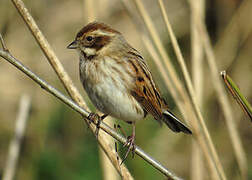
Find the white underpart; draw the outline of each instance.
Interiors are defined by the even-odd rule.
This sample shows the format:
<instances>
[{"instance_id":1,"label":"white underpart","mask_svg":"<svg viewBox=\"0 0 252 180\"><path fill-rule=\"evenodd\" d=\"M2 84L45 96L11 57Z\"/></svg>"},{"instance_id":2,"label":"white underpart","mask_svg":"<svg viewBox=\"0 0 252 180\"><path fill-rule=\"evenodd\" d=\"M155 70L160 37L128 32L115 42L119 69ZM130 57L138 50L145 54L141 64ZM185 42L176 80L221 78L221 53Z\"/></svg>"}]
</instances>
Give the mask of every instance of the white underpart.
<instances>
[{"instance_id":1,"label":"white underpart","mask_svg":"<svg viewBox=\"0 0 252 180\"><path fill-rule=\"evenodd\" d=\"M92 61L80 61L81 77L81 81L84 82L84 87L92 102L97 108L99 110L104 113L125 121L135 121L144 118L144 112L139 103L132 97L130 97L127 91L125 81L120 78L118 74L114 75L114 79L117 83L115 84L111 77L111 73L115 73L112 67L116 67L121 72L126 73L124 69L116 64L113 59L106 57L105 60L98 64L103 68L103 73L98 70L96 72L96 68ZM100 77L99 82L93 83L94 77ZM137 113L136 107L141 111ZM104 69L104 66L109 67ZM104 77L104 73L106 74Z\"/></svg>"}]
</instances>

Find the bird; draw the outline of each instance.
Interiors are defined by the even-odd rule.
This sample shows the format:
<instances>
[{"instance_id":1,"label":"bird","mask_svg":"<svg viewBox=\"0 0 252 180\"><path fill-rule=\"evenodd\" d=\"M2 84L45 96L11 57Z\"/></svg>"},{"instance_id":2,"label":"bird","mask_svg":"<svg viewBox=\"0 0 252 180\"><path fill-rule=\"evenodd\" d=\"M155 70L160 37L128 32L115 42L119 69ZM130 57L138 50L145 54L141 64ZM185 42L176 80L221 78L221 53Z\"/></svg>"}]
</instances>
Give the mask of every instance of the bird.
<instances>
[{"instance_id":1,"label":"bird","mask_svg":"<svg viewBox=\"0 0 252 180\"><path fill-rule=\"evenodd\" d=\"M192 134L192 131L173 114L168 108L168 106L165 100L161 95L159 90L148 67L146 62L139 52L128 43L120 32L101 22L91 22L82 28L77 34L73 42L72 42L66 47L69 49L76 49L79 55L79 73L81 82L85 90L91 101L98 110L104 114L102 119L108 115L126 122L132 125L132 135L127 138L128 152L127 150L125 160L131 148L134 151L135 141L135 126L136 122L144 118L149 114L153 116L161 125L164 122L174 133L182 132L186 134Z\"/></svg>"}]
</instances>

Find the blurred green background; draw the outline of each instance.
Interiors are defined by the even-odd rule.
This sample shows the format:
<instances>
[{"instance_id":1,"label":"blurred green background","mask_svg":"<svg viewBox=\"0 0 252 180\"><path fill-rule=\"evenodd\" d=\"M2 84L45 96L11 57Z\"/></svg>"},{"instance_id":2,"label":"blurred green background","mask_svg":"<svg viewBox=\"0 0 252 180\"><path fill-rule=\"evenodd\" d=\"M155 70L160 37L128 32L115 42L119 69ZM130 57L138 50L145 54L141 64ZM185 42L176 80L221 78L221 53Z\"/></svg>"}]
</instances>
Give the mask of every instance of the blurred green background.
<instances>
[{"instance_id":1,"label":"blurred green background","mask_svg":"<svg viewBox=\"0 0 252 180\"><path fill-rule=\"evenodd\" d=\"M105 172L102 167L102 157L95 138L78 114L60 102L54 97L44 91L36 84L1 58L0 61L0 180L4 169L10 140L13 136L19 101L22 94L29 94L32 99L32 105L17 168L15 179L55 179L72 179L76 180L83 179L104 179ZM239 86L244 95L252 102L252 32L252 17L250 0L208 0L205 5L206 9L205 17L207 26L216 54L218 69L222 70L226 69L229 74ZM73 40L78 30L88 23L86 1L80 0L71 1L65 0L25 0L24 2L66 69L92 110L95 110L82 88L79 81L78 62L78 57L77 53L67 50L66 46ZM191 147L192 137L181 134L174 134L165 126L161 126L149 116L147 119L138 123L136 131L137 135L136 142L142 149L180 176L190 180L191 154ZM18 13L11 1L0 0L0 30L11 53L41 77L57 88L66 93L63 87ZM206 61L204 61L204 73L203 104L202 111L224 168L229 179L240 179L237 163L233 152L222 111L217 101L215 92L209 76L209 69ZM97 9L95 15L97 20L108 24L122 33L131 45L141 52L147 61L160 88L170 107L178 116L182 117L169 93L166 89L158 70L155 66L145 48L134 24L130 18L121 1L117 0L95 0ZM169 0L165 3L170 20L179 42L189 70L191 71L190 10L188 2L184 0L175 1ZM245 151L248 163L248 178L252 180L252 124L229 94L235 118ZM153 20L172 59L178 74L182 77L175 58L157 1L145 0L144 4ZM165 177L137 156L133 160L130 155L125 163L135 178L148 180L157 179L163 179ZM129 135L131 130L130 126L123 122L116 120ZM209 179L207 168L205 168L205 179ZM122 155L125 150L120 145L119 151Z\"/></svg>"}]
</instances>

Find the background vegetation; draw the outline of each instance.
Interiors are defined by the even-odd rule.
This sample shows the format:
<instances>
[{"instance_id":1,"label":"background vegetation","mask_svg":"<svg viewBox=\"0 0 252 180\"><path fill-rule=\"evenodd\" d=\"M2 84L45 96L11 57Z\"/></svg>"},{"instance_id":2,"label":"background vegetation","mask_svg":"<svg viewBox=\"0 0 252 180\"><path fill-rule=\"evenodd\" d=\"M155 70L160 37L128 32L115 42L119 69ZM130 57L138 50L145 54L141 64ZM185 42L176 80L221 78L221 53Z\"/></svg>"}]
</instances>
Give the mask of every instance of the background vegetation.
<instances>
[{"instance_id":1,"label":"background vegetation","mask_svg":"<svg viewBox=\"0 0 252 180\"><path fill-rule=\"evenodd\" d=\"M19 101L22 94L29 94L32 99L32 104L24 140L22 144L16 175L16 179L104 179L109 172L103 169L103 158L96 141L90 130L86 128L79 115L44 91L37 85L20 72L1 59L0 66L0 179L6 164L6 159L10 140L13 136ZM122 2L118 0L95 0L95 7L88 7L88 1L69 1L65 0L57 1L29 1L24 2L61 61L85 99L91 109L95 110L82 88L79 81L78 62L78 57L77 53L67 50L66 46L74 39L76 32L93 18L99 21L107 23L122 33L128 41L132 45L142 53L152 70L154 77L173 112L182 118L179 111L160 74L159 68L153 63L152 58L145 47L139 31L140 24L136 24L131 18ZM227 70L227 72L239 86L244 95L252 102L252 51L251 14L252 3L248 0L214 0L205 2L205 21L214 49L218 71ZM193 163L192 158L196 152L191 147L193 137L181 134L174 134L165 126L160 127L158 123L150 117L137 124L137 135L136 144L178 175L187 179L193 179L192 171ZM0 30L10 51L36 73L59 89L66 92L45 58L11 1L0 1ZM221 107L217 99L219 95L214 90L209 68L205 56L203 56L202 67L202 97L201 110L228 179L241 179L237 161L235 157ZM177 1L167 0L165 4L169 19L174 30L190 73L194 74L197 69L192 70L191 19L192 12L188 1L183 0ZM248 179L252 179L252 128L250 120L241 110L233 99L228 95L233 114L246 156L248 168ZM170 41L162 15L157 1L145 0L144 5L152 19L170 56L175 69L180 79L184 80ZM126 164L135 179L161 179L165 177L138 157L136 155L134 159L130 157L126 160ZM207 166L205 162L197 171L203 172L203 179L211 179ZM131 128L122 121L116 120L129 134ZM125 151L121 146L120 151Z\"/></svg>"}]
</instances>

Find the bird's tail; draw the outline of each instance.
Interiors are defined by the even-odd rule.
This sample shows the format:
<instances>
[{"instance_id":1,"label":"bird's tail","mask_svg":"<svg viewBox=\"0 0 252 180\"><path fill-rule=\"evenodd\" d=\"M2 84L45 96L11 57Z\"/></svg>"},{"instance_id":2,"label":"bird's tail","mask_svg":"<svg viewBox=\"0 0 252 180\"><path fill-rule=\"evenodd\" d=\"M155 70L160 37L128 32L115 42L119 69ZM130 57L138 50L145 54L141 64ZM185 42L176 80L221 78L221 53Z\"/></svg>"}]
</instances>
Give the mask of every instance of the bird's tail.
<instances>
[{"instance_id":1,"label":"bird's tail","mask_svg":"<svg viewBox=\"0 0 252 180\"><path fill-rule=\"evenodd\" d=\"M162 113L163 117L163 119L162 119L165 123L172 131L177 132L183 132L187 134L192 134L191 130L184 124L178 120L178 118L168 110L167 110Z\"/></svg>"}]
</instances>

